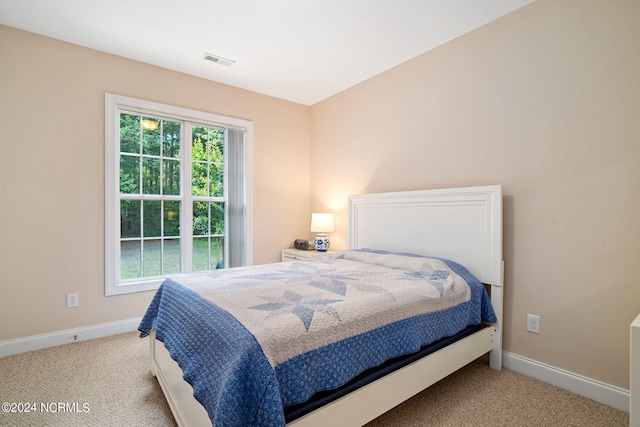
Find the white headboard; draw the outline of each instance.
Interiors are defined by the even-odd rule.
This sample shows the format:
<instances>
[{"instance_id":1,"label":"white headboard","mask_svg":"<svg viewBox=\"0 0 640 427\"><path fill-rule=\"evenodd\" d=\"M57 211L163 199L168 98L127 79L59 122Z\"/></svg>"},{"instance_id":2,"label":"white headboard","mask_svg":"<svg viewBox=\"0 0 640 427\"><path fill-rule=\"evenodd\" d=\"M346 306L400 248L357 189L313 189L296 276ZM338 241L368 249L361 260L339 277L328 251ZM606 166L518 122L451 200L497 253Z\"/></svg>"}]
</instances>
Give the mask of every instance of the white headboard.
<instances>
[{"instance_id":1,"label":"white headboard","mask_svg":"<svg viewBox=\"0 0 640 427\"><path fill-rule=\"evenodd\" d=\"M502 287L502 202L501 185L490 186L354 195L348 197L349 221L349 249L367 248L410 253L449 259L463 265L481 282Z\"/></svg>"}]
</instances>

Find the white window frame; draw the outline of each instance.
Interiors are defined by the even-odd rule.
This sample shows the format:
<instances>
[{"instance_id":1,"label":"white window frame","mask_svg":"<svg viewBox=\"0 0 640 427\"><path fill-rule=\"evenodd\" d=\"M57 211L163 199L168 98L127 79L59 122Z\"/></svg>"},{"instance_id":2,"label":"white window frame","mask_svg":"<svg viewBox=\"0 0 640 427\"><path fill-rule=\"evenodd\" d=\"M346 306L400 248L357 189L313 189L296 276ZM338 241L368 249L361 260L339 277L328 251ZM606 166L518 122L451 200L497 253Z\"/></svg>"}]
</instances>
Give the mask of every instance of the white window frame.
<instances>
[{"instance_id":1,"label":"white window frame","mask_svg":"<svg viewBox=\"0 0 640 427\"><path fill-rule=\"evenodd\" d=\"M252 232L253 214L252 203L253 197L253 122L185 108L106 93L105 98L105 292L107 296L154 290L160 286L164 278L142 278L138 280L117 280L120 261L116 250L120 237L120 214L117 210L119 190L119 162L120 150L118 138L119 132L119 113L121 109L193 122L208 123L217 126L239 128L245 131L245 149L244 153L245 187L244 258L246 266L253 263L253 236ZM182 244L182 256L183 272L190 272L191 249ZM181 162L189 161L191 156L185 156L185 141L190 140L182 135ZM191 226L181 228L181 239L184 243L184 236L191 235ZM181 184L184 190L185 183L185 169L181 167ZM191 210L191 205L184 208Z\"/></svg>"}]
</instances>

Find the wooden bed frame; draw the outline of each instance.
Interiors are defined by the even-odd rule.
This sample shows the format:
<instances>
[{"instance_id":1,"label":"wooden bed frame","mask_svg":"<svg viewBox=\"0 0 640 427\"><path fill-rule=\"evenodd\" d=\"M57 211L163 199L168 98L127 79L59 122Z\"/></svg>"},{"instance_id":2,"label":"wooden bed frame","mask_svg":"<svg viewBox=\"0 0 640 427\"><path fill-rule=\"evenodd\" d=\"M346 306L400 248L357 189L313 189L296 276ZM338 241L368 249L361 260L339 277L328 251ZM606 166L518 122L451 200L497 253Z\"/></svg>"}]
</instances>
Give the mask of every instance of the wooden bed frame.
<instances>
[{"instance_id":1,"label":"wooden bed frame","mask_svg":"<svg viewBox=\"0 0 640 427\"><path fill-rule=\"evenodd\" d=\"M360 426L365 424L467 364L488 353L491 368L499 370L502 365L503 266L502 255L502 203L501 186L491 186L385 193L351 196L348 201L349 227L349 249L367 248L411 253L454 260L463 265L482 282L490 286L491 300L498 322L361 388L288 424L293 427L315 427L333 425ZM150 336L152 373L156 376L179 426L212 426L204 407L193 397L193 389L182 377L182 371L153 332Z\"/></svg>"}]
</instances>

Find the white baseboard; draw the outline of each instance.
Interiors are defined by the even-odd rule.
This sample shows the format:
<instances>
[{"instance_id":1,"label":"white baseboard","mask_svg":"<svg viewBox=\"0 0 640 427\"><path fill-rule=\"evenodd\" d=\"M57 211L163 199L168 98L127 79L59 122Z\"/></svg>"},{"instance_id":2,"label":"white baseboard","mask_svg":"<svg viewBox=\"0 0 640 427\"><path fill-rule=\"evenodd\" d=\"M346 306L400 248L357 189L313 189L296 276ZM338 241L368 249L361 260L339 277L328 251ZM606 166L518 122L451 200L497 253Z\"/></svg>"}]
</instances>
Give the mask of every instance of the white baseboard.
<instances>
[{"instance_id":1,"label":"white baseboard","mask_svg":"<svg viewBox=\"0 0 640 427\"><path fill-rule=\"evenodd\" d=\"M0 357L3 357L70 343L105 337L123 333L136 331L142 318L134 318L125 320L106 323L71 329L33 336L0 342Z\"/></svg>"},{"instance_id":2,"label":"white baseboard","mask_svg":"<svg viewBox=\"0 0 640 427\"><path fill-rule=\"evenodd\" d=\"M548 365L508 352L503 352L503 367L522 374L542 381L620 410L629 412L630 402L630 391L604 383L564 370Z\"/></svg>"},{"instance_id":3,"label":"white baseboard","mask_svg":"<svg viewBox=\"0 0 640 427\"><path fill-rule=\"evenodd\" d=\"M508 352L503 352L503 367L550 384L626 412L629 412L630 402L630 391L610 385L524 357ZM135 318L100 324L0 342L0 357L3 357L70 343L105 337L118 334L136 331L142 318Z\"/></svg>"}]
</instances>

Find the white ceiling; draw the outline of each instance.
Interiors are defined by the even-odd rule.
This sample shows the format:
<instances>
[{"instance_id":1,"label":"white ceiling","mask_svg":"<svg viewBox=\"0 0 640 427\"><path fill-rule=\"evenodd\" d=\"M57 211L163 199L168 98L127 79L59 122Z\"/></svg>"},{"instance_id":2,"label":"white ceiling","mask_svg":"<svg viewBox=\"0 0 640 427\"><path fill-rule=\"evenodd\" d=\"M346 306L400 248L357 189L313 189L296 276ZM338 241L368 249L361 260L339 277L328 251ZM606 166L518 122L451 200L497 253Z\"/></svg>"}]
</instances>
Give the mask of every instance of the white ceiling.
<instances>
[{"instance_id":1,"label":"white ceiling","mask_svg":"<svg viewBox=\"0 0 640 427\"><path fill-rule=\"evenodd\" d=\"M0 0L0 23L5 25L177 71L306 105L311 105L528 4L534 0ZM225 67L202 59L205 52L236 61L232 67Z\"/></svg>"}]
</instances>

